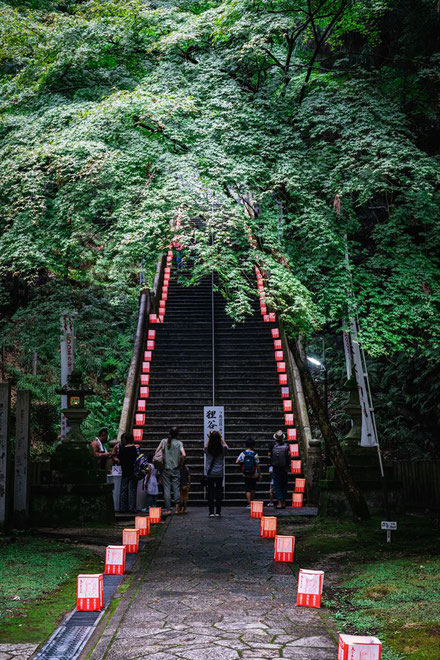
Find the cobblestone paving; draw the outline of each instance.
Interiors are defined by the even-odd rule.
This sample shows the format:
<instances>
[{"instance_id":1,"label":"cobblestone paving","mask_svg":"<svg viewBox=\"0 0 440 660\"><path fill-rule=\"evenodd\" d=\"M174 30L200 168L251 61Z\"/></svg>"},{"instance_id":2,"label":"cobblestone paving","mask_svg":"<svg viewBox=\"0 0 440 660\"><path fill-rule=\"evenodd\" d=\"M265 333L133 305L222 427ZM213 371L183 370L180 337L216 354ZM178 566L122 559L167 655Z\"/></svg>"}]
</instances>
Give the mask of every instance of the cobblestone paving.
<instances>
[{"instance_id":1,"label":"cobblestone paving","mask_svg":"<svg viewBox=\"0 0 440 660\"><path fill-rule=\"evenodd\" d=\"M307 608L296 608L296 581L287 566L272 563L273 539L259 538L259 522L250 518L248 509L225 509L222 519L209 519L206 509L192 509L187 516L176 516L171 522L153 562L122 621L105 657L111 660L132 660L136 659L165 660L177 658L185 660L232 660L236 658L252 658L256 660L281 657L302 660L334 660L337 654L336 647L318 611Z\"/></svg>"},{"instance_id":2,"label":"cobblestone paving","mask_svg":"<svg viewBox=\"0 0 440 660\"><path fill-rule=\"evenodd\" d=\"M0 660L27 660L31 657L38 645L36 644L28 644L25 643L21 644L0 644Z\"/></svg>"}]
</instances>

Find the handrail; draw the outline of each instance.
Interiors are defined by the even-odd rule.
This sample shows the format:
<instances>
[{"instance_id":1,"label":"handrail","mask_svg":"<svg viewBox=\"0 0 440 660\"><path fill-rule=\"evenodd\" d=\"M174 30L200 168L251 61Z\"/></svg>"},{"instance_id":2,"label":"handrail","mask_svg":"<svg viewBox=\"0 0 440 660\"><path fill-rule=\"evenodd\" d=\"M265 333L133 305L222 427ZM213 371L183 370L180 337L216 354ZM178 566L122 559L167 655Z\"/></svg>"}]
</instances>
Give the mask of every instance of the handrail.
<instances>
[{"instance_id":1,"label":"handrail","mask_svg":"<svg viewBox=\"0 0 440 660\"><path fill-rule=\"evenodd\" d=\"M163 281L165 262L166 264L166 256L164 255L157 261L156 273L153 286L153 291L145 287L141 289L139 304L139 310L137 327L134 340L132 356L127 376L124 399L122 406L118 432L118 440L120 440L122 433L127 433L132 431L135 412L135 404L141 357L144 344L146 325L150 313L158 311L158 298L157 294Z\"/></svg>"}]
</instances>

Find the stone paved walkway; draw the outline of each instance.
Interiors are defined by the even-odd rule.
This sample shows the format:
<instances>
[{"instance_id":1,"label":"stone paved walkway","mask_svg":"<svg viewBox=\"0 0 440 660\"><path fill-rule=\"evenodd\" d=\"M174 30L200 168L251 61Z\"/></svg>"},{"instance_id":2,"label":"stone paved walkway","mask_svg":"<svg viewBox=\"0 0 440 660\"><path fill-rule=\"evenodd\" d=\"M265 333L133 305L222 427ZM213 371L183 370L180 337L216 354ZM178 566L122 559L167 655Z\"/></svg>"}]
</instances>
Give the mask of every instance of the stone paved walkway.
<instances>
[{"instance_id":1,"label":"stone paved walkway","mask_svg":"<svg viewBox=\"0 0 440 660\"><path fill-rule=\"evenodd\" d=\"M111 660L128 660L144 658L151 660L167 660L176 658L188 660L217 660L283 658L315 660L334 660L337 655L336 645L325 625L322 612L307 608L296 608L296 580L286 565L272 563L273 540L259 538L259 522L250 518L248 509L225 509L222 519L208 519L207 509L192 509L188 515L173 517L152 564L116 631L105 657Z\"/></svg>"}]
</instances>

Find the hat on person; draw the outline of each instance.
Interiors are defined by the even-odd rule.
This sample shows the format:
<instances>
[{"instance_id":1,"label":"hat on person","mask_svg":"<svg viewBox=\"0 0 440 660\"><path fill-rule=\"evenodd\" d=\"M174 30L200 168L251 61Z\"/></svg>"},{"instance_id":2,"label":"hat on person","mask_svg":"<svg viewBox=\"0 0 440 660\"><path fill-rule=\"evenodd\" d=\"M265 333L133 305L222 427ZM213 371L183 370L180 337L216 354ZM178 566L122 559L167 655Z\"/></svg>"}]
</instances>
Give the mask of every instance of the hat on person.
<instances>
[{"instance_id":1,"label":"hat on person","mask_svg":"<svg viewBox=\"0 0 440 660\"><path fill-rule=\"evenodd\" d=\"M286 437L283 431L282 430L278 430L273 436L273 438L277 441L281 441L285 440Z\"/></svg>"}]
</instances>

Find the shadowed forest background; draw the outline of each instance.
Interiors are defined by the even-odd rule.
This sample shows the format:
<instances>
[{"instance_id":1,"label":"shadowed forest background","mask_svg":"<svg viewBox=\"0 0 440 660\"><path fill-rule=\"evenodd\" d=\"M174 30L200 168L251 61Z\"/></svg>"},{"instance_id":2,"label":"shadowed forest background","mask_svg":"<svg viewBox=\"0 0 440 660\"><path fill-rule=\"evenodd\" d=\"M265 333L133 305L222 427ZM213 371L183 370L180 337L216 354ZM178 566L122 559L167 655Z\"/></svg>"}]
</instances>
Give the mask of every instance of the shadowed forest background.
<instances>
[{"instance_id":1,"label":"shadowed forest background","mask_svg":"<svg viewBox=\"0 0 440 660\"><path fill-rule=\"evenodd\" d=\"M252 270L256 259L271 274L266 288L269 304L278 311L291 337L301 335L310 353L320 358L324 346L329 378L329 411L337 433L344 434L350 422L341 411L345 370L340 330L349 312L359 314L362 341L367 354L380 439L387 457L439 457L439 272L438 117L440 8L432 0L248 0L157 2L134 0L0 2L0 310L1 376L33 391L33 452L40 455L52 446L59 431L59 312L76 310L77 362L98 395L84 429L90 434L105 423L115 436L137 315L140 265L144 261L147 286L152 284L157 260L174 234L171 223L181 217L181 240L194 263L193 280L216 269L231 315L239 322L250 311L249 300L256 295ZM249 232L259 240L256 247L249 242Z\"/></svg>"}]
</instances>

